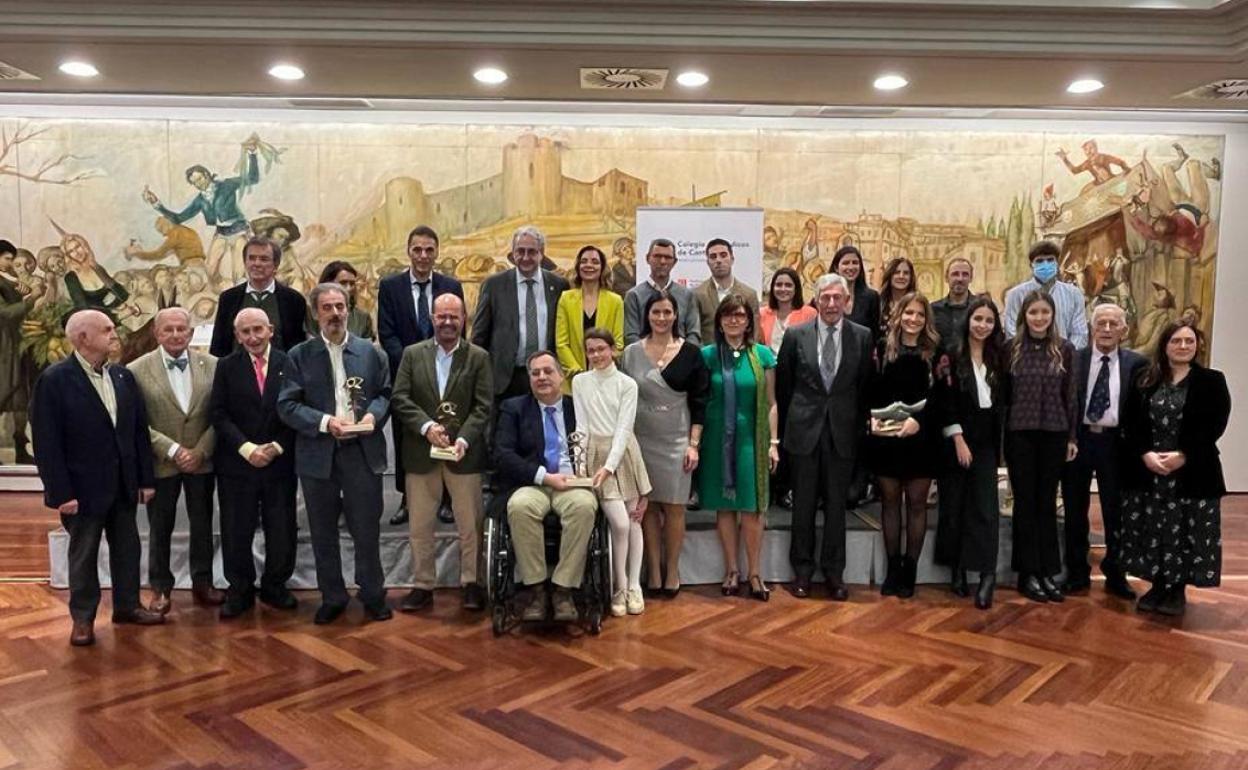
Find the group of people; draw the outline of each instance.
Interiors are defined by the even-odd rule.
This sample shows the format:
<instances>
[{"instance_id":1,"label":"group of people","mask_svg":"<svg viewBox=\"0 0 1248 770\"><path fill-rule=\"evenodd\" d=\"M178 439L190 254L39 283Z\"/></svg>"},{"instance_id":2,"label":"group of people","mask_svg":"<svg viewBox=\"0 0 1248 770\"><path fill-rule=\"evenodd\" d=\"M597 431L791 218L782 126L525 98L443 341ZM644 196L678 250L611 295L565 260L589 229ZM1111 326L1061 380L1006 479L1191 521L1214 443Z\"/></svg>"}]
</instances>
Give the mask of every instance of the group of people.
<instances>
[{"instance_id":1,"label":"group of people","mask_svg":"<svg viewBox=\"0 0 1248 770\"><path fill-rule=\"evenodd\" d=\"M997 460L1003 447L1014 490L1013 564L1023 596L1051 602L1089 585L1087 510L1091 476L1096 475L1107 532L1106 591L1129 597L1128 572L1153 582L1139 609L1181 613L1185 585L1216 585L1219 578L1218 499L1224 492L1216 445L1230 411L1225 379L1195 362L1202 335L1184 320L1167 327L1152 362L1119 347L1126 331L1122 309L1110 304L1093 308L1091 348L1083 308L1054 283L1057 246L1041 241L1030 251L1035 278L1009 291L1004 315L988 297L970 293L974 267L960 259L948 264L949 295L934 303L915 290L913 266L903 256L889 262L879 294L865 285L862 254L843 247L805 305L800 276L786 267L772 275L765 303L735 276L732 243L714 238L704 249L711 278L692 290L672 280L676 245L656 238L645 252L650 276L621 296L606 287L607 257L593 245L579 250L569 282L545 268L545 237L529 225L513 233L509 268L485 279L469 326L461 283L435 271L440 239L422 225L407 237L410 268L379 282L377 342L369 341L373 323L351 303L356 271L347 262L329 265L307 298L277 281L281 245L256 236L243 247L247 280L221 293L209 353L190 349L191 316L181 307L164 308L155 319L158 348L124 367L106 365L117 332L102 311L79 310L65 324L75 354L42 373L31 404L36 458L48 506L59 511L70 538L71 644L91 644L100 591L95 565L102 533L109 539L115 623L161 624L172 606L169 546L179 495L187 498L193 600L233 619L261 603L293 610L296 486L302 485L321 599L314 622L333 623L349 604L339 546L342 519L354 543L354 577L366 619L391 618L379 550L386 421L393 430L396 478L406 498L415 585L398 606L412 613L432 607L437 576L434 531L439 509L449 509L456 525L463 607L484 608L479 542L487 500L507 517L516 556L522 619L575 620L590 533L601 510L611 537L611 614L643 613L647 597L678 595L685 512L692 496L716 515L725 568L722 593L769 599L760 558L774 477L792 493L791 593L808 598L818 568L833 600L845 601L845 515L855 478L870 475L879 490L888 567L882 594L911 597L924 542L929 484L940 483L936 560L952 568L954 593L969 595L967 571L978 573L977 607L992 605L998 550ZM136 506L148 506L151 603L141 605ZM213 487L219 494L225 592L213 586ZM563 525L558 563L546 564L543 520L553 511ZM1066 500L1065 582L1056 515L1058 485ZM258 592L252 543L258 526L266 539Z\"/></svg>"}]
</instances>

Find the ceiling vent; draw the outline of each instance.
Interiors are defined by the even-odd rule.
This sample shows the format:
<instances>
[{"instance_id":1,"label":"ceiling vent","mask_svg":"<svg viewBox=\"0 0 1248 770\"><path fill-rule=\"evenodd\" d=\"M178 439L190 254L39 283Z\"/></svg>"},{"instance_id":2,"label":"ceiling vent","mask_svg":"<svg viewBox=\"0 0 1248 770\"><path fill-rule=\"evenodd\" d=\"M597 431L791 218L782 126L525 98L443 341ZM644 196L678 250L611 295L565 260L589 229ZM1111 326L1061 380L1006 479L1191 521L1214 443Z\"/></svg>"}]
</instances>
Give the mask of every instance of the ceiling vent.
<instances>
[{"instance_id":1,"label":"ceiling vent","mask_svg":"<svg viewBox=\"0 0 1248 770\"><path fill-rule=\"evenodd\" d=\"M1219 80L1200 86L1180 94L1175 98L1192 98L1206 100L1233 100L1237 101L1248 100L1248 79L1231 78Z\"/></svg>"},{"instance_id":2,"label":"ceiling vent","mask_svg":"<svg viewBox=\"0 0 1248 770\"><path fill-rule=\"evenodd\" d=\"M333 98L298 97L285 100L290 106L301 109L346 110L366 110L373 109L372 103L366 99L358 98Z\"/></svg>"},{"instance_id":3,"label":"ceiling vent","mask_svg":"<svg viewBox=\"0 0 1248 770\"><path fill-rule=\"evenodd\" d=\"M622 67L595 67L580 69L581 89L594 90L637 91L659 91L665 88L669 70L665 69Z\"/></svg>"},{"instance_id":4,"label":"ceiling vent","mask_svg":"<svg viewBox=\"0 0 1248 770\"><path fill-rule=\"evenodd\" d=\"M0 81L19 80L40 80L39 77L7 63L0 62Z\"/></svg>"}]
</instances>

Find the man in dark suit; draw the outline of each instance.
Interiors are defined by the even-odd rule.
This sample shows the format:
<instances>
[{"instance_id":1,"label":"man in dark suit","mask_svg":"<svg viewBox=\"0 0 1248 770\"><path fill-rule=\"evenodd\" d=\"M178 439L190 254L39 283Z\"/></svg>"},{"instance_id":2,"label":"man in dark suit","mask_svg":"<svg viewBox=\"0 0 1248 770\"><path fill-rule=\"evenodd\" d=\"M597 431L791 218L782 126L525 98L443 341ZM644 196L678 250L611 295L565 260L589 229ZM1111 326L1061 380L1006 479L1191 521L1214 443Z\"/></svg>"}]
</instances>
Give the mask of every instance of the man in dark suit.
<instances>
[{"instance_id":1,"label":"man in dark suit","mask_svg":"<svg viewBox=\"0 0 1248 770\"><path fill-rule=\"evenodd\" d=\"M243 307L258 307L264 310L275 328L271 344L279 350L286 351L305 339L307 306L303 297L299 292L277 282L275 278L281 259L281 247L270 238L252 237L244 246L244 266L248 276L247 281L225 290L219 297L210 348L211 354L221 359L235 350L234 317Z\"/></svg>"},{"instance_id":2,"label":"man in dark suit","mask_svg":"<svg viewBox=\"0 0 1248 770\"><path fill-rule=\"evenodd\" d=\"M271 346L272 324L260 308L244 308L235 316L234 325L240 349L217 362L209 411L216 433L215 464L220 484L222 557L229 589L220 613L222 619L237 617L254 606L256 572L252 546L258 523L264 528L265 560L259 595L262 602L278 609L296 609L298 601L286 587L296 565L296 480L294 467L295 433L279 419L276 403L288 369L286 354Z\"/></svg>"},{"instance_id":3,"label":"man in dark suit","mask_svg":"<svg viewBox=\"0 0 1248 770\"><path fill-rule=\"evenodd\" d=\"M411 269L382 279L378 287L378 336L389 362L392 381L395 377L405 349L409 346L434 337L432 305L441 294L450 293L464 299L462 284L456 279L434 271L440 245L437 233L429 226L419 225L410 232L406 243ZM402 464L403 426L396 419L391 425L395 458L395 487L405 499L399 511L391 520L392 526L407 522L405 469Z\"/></svg>"},{"instance_id":4,"label":"man in dark suit","mask_svg":"<svg viewBox=\"0 0 1248 770\"><path fill-rule=\"evenodd\" d=\"M496 401L528 393L529 382L525 361L534 351L554 349L557 305L560 295L570 287L567 281L554 273L540 268L544 255L545 237L536 227L527 226L516 229L512 239L511 257L515 267L489 277L482 284L472 325L471 342L489 352L493 361L493 378Z\"/></svg>"},{"instance_id":5,"label":"man in dark suit","mask_svg":"<svg viewBox=\"0 0 1248 770\"><path fill-rule=\"evenodd\" d=\"M1075 592L1090 589L1090 566L1088 561L1090 489L1092 477L1096 476L1106 542L1106 551L1099 567L1106 578L1105 591L1126 600L1136 596L1127 582L1119 560L1121 532L1121 497L1119 464L1126 451L1120 428L1120 416L1130 388L1148 364L1143 356L1121 347L1127 328L1124 309L1113 303L1096 305L1092 312L1093 344L1075 354L1073 376L1076 384L1080 416L1077 433L1078 452L1074 460L1065 465L1062 479L1065 549L1065 592Z\"/></svg>"},{"instance_id":6,"label":"man in dark suit","mask_svg":"<svg viewBox=\"0 0 1248 770\"><path fill-rule=\"evenodd\" d=\"M94 643L93 624L100 598L97 564L101 535L107 535L113 596L113 623L162 624L164 616L140 606L140 540L136 524L136 505L153 499L155 482L145 404L133 375L122 366L106 366L110 348L119 343L112 321L102 312L85 309L70 316L66 323L66 336L76 353L46 369L34 385L32 421L36 465L45 491L45 506L58 510L69 537L70 613L74 623L69 643L77 647Z\"/></svg>"},{"instance_id":7,"label":"man in dark suit","mask_svg":"<svg viewBox=\"0 0 1248 770\"><path fill-rule=\"evenodd\" d=\"M849 289L842 276L827 273L816 282L816 306L820 315L816 321L787 331L778 356L776 384L784 447L791 461L794 498L790 559L795 575L792 593L800 599L809 596L811 580L815 568L814 551L816 530L815 510L820 491L824 504L823 540L819 563L832 599L843 602L849 595L842 578L845 562L845 502L858 447L867 424L865 392L871 373L872 350L870 330L843 317Z\"/></svg>"},{"instance_id":8,"label":"man in dark suit","mask_svg":"<svg viewBox=\"0 0 1248 770\"><path fill-rule=\"evenodd\" d=\"M540 590L548 575L545 555L543 519L552 510L559 516L562 527L559 561L550 577L555 589L552 599L554 620L571 623L579 617L571 594L582 582L589 539L598 505L593 489L567 486L567 477L573 474L566 438L577 428L572 397L562 395L563 374L555 355L545 350L530 354L527 365L532 394L510 398L502 403L494 435L495 480L499 498L505 501L523 591L520 601L523 621L538 621L546 619L546 595Z\"/></svg>"},{"instance_id":9,"label":"man in dark suit","mask_svg":"<svg viewBox=\"0 0 1248 770\"><path fill-rule=\"evenodd\" d=\"M280 418L297 432L295 470L302 484L322 601L314 619L317 624L331 623L344 611L349 599L342 572L338 520L343 515L355 546L355 580L367 619L387 620L393 615L387 604L379 551L380 521L382 510L382 478L387 466L386 448L381 429L388 418L391 389L389 366L375 346L347 332L348 297L338 284L319 284L310 295L322 336L301 343L290 350L287 371L278 399Z\"/></svg>"},{"instance_id":10,"label":"man in dark suit","mask_svg":"<svg viewBox=\"0 0 1248 770\"><path fill-rule=\"evenodd\" d=\"M394 417L405 432L403 466L405 470L411 520L414 587L399 609L411 612L432 606L436 575L434 536L435 515L443 499L444 490L449 492L460 545L460 575L465 609L482 610L485 600L477 575L479 528L483 508L481 475L488 463L485 437L493 395L489 353L461 338L467 314L462 298L448 293L434 301L435 337L406 349L395 381L392 398ZM452 459L430 457L432 448L455 453Z\"/></svg>"}]
</instances>

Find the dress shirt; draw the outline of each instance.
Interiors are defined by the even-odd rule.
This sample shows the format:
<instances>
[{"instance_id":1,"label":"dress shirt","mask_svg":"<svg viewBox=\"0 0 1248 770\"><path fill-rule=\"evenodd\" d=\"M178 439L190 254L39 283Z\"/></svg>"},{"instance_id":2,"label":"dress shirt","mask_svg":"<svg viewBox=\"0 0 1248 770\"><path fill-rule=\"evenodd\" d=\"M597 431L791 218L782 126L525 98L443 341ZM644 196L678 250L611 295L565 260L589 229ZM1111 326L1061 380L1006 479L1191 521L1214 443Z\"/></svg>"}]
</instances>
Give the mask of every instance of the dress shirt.
<instances>
[{"instance_id":1,"label":"dress shirt","mask_svg":"<svg viewBox=\"0 0 1248 770\"><path fill-rule=\"evenodd\" d=\"M1077 286L1056 280L1047 290L1054 303L1056 312L1054 322L1060 335L1069 342L1077 351L1088 347L1089 339L1084 294ZM1045 289L1041 283L1032 278L1008 290L1005 300L1005 309L1002 320L1006 337L1011 339L1015 336L1023 299L1031 291Z\"/></svg>"},{"instance_id":2,"label":"dress shirt","mask_svg":"<svg viewBox=\"0 0 1248 770\"><path fill-rule=\"evenodd\" d=\"M826 335L829 327L820 316L817 322L818 337L816 341L818 367L822 370L824 348ZM831 327L836 344L836 356L834 372L839 371L839 367L843 358L842 332L845 318L843 316L840 322Z\"/></svg>"},{"instance_id":3,"label":"dress shirt","mask_svg":"<svg viewBox=\"0 0 1248 770\"><path fill-rule=\"evenodd\" d=\"M439 343L435 347L435 370L439 399L443 398L449 379L454 355L463 343L461 339L448 353ZM429 420L421 426L420 431L421 435L425 435L429 429L438 423L434 420ZM469 444L464 438L460 437L456 439L456 443L462 443L466 449Z\"/></svg>"},{"instance_id":4,"label":"dress shirt","mask_svg":"<svg viewBox=\"0 0 1248 770\"><path fill-rule=\"evenodd\" d=\"M972 362L972 372L975 380L976 388L977 402L980 409L988 409L992 407L992 401L991 388L987 380L987 369L985 364ZM947 438L963 433L964 431L960 423L956 423L945 427L942 431L942 435Z\"/></svg>"},{"instance_id":5,"label":"dress shirt","mask_svg":"<svg viewBox=\"0 0 1248 770\"><path fill-rule=\"evenodd\" d=\"M711 281L715 284L718 302L722 302L727 297L735 283L735 279L731 279L731 275L728 287L721 287L712 277Z\"/></svg>"},{"instance_id":6,"label":"dress shirt","mask_svg":"<svg viewBox=\"0 0 1248 770\"><path fill-rule=\"evenodd\" d=\"M1104 353L1094 346L1091 349L1091 357L1084 401L1081 405L1081 422L1086 425L1097 425L1105 427L1116 427L1119 423L1118 417L1120 401L1119 352L1118 347L1109 353ZM1094 422L1087 417L1087 410L1097 377L1103 365L1109 367L1109 405L1100 419ZM1101 356L1109 355L1109 361L1102 365Z\"/></svg>"},{"instance_id":7,"label":"dress shirt","mask_svg":"<svg viewBox=\"0 0 1248 770\"><path fill-rule=\"evenodd\" d=\"M420 298L423 290L427 295L428 305L430 316L430 320L432 323L433 305L432 289L433 271L423 280L423 287L421 280L409 268L409 276L411 284L411 291L413 302L413 306L416 316L419 317Z\"/></svg>"},{"instance_id":8,"label":"dress shirt","mask_svg":"<svg viewBox=\"0 0 1248 770\"><path fill-rule=\"evenodd\" d=\"M555 408L554 418L559 434L559 450L560 454L559 471L561 475L572 475L573 471L569 455L566 431L563 412L563 399L559 398L554 404L546 405L537 399L543 430L543 437L548 429L546 418L546 410L549 405ZM545 466L540 464L534 478L534 485L541 485L547 473Z\"/></svg>"},{"instance_id":9,"label":"dress shirt","mask_svg":"<svg viewBox=\"0 0 1248 770\"><path fill-rule=\"evenodd\" d=\"M252 286L249 281L244 282L245 286L245 293L249 295L259 292L264 292L271 296L275 295L276 289L276 279L271 279L268 285L261 289L257 289Z\"/></svg>"},{"instance_id":10,"label":"dress shirt","mask_svg":"<svg viewBox=\"0 0 1248 770\"><path fill-rule=\"evenodd\" d=\"M262 366L267 373L269 357L271 353L271 345L267 345L263 353L258 357L247 353L249 367L254 372L257 357L261 362ZM238 451L244 460L250 461L250 457L253 452L261 446L249 441L243 442ZM272 441L267 444L274 447L279 455L284 453L283 447L276 441ZM266 389L270 386L266 380Z\"/></svg>"},{"instance_id":11,"label":"dress shirt","mask_svg":"<svg viewBox=\"0 0 1248 770\"><path fill-rule=\"evenodd\" d=\"M97 373L92 366L85 358L75 351L74 355L85 372L92 386L99 396L107 412L114 427L116 427L117 419L117 404L115 391L111 378L108 373L108 363L102 366L101 372Z\"/></svg>"},{"instance_id":12,"label":"dress shirt","mask_svg":"<svg viewBox=\"0 0 1248 770\"><path fill-rule=\"evenodd\" d=\"M517 366L525 366L526 353L527 333L525 321L527 306L527 279L517 267L515 272L516 278L519 342L517 350ZM542 271L539 267L531 278L534 282L533 289L534 295L537 302L537 327L539 335L544 337L537 342L537 350L553 350L553 344L549 344L544 338L547 328L547 309Z\"/></svg>"},{"instance_id":13,"label":"dress shirt","mask_svg":"<svg viewBox=\"0 0 1248 770\"><path fill-rule=\"evenodd\" d=\"M187 361L186 367L180 369L176 366L170 367L170 362L175 360L161 347L160 356L177 403L184 415L188 412L192 391L192 375L189 351L183 351L180 358ZM173 441L167 453L167 458L172 459L181 447L179 443Z\"/></svg>"},{"instance_id":14,"label":"dress shirt","mask_svg":"<svg viewBox=\"0 0 1248 770\"><path fill-rule=\"evenodd\" d=\"M328 424L331 417L336 417L342 420L352 416L348 393L347 395L345 388L346 375L343 357L343 352L350 336L348 332L344 337L342 343L335 345L322 334L322 338L327 348L330 358L333 381L335 405L335 414L323 416L320 426L321 432L328 432Z\"/></svg>"}]
</instances>

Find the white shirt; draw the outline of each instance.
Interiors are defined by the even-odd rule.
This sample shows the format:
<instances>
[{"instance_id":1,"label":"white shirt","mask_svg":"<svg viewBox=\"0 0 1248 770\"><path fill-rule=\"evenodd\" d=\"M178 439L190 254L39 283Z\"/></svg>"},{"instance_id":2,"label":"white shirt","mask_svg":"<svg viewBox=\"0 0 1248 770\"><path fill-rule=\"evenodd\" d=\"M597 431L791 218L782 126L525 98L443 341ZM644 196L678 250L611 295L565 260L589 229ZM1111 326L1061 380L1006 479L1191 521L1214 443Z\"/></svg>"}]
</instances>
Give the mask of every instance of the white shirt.
<instances>
[{"instance_id":1,"label":"white shirt","mask_svg":"<svg viewBox=\"0 0 1248 770\"><path fill-rule=\"evenodd\" d=\"M819 369L822 370L825 341L829 327L820 316L817 322L818 338L816 342ZM836 358L833 369L838 372L843 356L842 334L844 317L835 326L831 327L833 336L836 342Z\"/></svg>"},{"instance_id":2,"label":"white shirt","mask_svg":"<svg viewBox=\"0 0 1248 770\"><path fill-rule=\"evenodd\" d=\"M1115 427L1119 424L1118 419L1120 400L1119 354L1117 347L1111 353L1103 353L1094 346L1090 349L1091 357L1084 401L1081 407L1081 422L1088 425L1098 425L1106 427ZM1092 396L1094 386L1102 366L1109 366L1109 389L1110 403L1100 420L1093 422L1087 417L1087 409ZM1102 363L1101 358L1107 355L1109 359L1108 363Z\"/></svg>"},{"instance_id":3,"label":"white shirt","mask_svg":"<svg viewBox=\"0 0 1248 770\"><path fill-rule=\"evenodd\" d=\"M433 273L431 272L424 282L424 286L420 286L420 279L409 268L409 274L411 287L410 289L413 301L413 307L417 318L419 318L420 299L422 292L422 287L427 296L427 300L431 323L432 321L432 310L433 306L432 287Z\"/></svg>"},{"instance_id":4,"label":"white shirt","mask_svg":"<svg viewBox=\"0 0 1248 770\"><path fill-rule=\"evenodd\" d=\"M181 358L186 360L188 365L183 369L169 366L169 362L175 360L161 347L160 352L160 357L176 400L180 409L184 414L188 413L190 400L192 393L192 382L191 363L188 350L182 353ZM173 458L182 446L175 441L170 447L167 453L168 458Z\"/></svg>"},{"instance_id":5,"label":"white shirt","mask_svg":"<svg viewBox=\"0 0 1248 770\"><path fill-rule=\"evenodd\" d=\"M559 436L559 474L564 475L572 475L573 471L569 455L565 423L563 412L563 400L561 396L554 404L548 405L537 400L543 428L543 439L548 429L546 411L548 407L553 407L555 411L553 416ZM544 464L540 464L534 478L534 484L540 486L547 472Z\"/></svg>"},{"instance_id":6,"label":"white shirt","mask_svg":"<svg viewBox=\"0 0 1248 770\"><path fill-rule=\"evenodd\" d=\"M614 473L622 460L633 432L638 400L638 386L632 378L622 373L613 364L602 370L592 369L573 378L572 389L578 430L589 436L611 438L611 446L603 467Z\"/></svg>"},{"instance_id":7,"label":"white shirt","mask_svg":"<svg viewBox=\"0 0 1248 770\"><path fill-rule=\"evenodd\" d=\"M323 335L321 335L329 354L332 372L335 404L335 414L331 415L327 414L322 418L320 428L321 432L328 432L328 423L331 416L342 420L352 416L349 397L345 389L346 374L343 358L343 352L350 337L348 332L344 337L341 344L336 345Z\"/></svg>"},{"instance_id":8,"label":"white shirt","mask_svg":"<svg viewBox=\"0 0 1248 770\"><path fill-rule=\"evenodd\" d=\"M524 276L517 267L515 271L516 278L519 338L519 344L517 350L517 366L524 366L526 357L527 330L525 320L526 316L528 287L525 281L534 280L533 290L537 305L537 324L538 334L544 338L537 341L537 349L552 349L552 345L544 339L547 327L547 306L544 289L543 274L540 268L536 270L531 279Z\"/></svg>"},{"instance_id":9,"label":"white shirt","mask_svg":"<svg viewBox=\"0 0 1248 770\"><path fill-rule=\"evenodd\" d=\"M451 370L454 355L463 343L460 341L448 352L439 344L435 346L435 369L439 398L444 397ZM429 429L437 423L433 420L429 420L421 426L420 431L421 435L425 435ZM467 448L468 442L460 436L455 443L463 443Z\"/></svg>"},{"instance_id":10,"label":"white shirt","mask_svg":"<svg viewBox=\"0 0 1248 770\"><path fill-rule=\"evenodd\" d=\"M100 373L95 372L94 368L82 355L75 351L74 355L85 372L92 386L99 396L103 405L108 413L111 422L116 428L117 420L117 405L116 396L113 384L108 372L108 364L103 365Z\"/></svg>"},{"instance_id":11,"label":"white shirt","mask_svg":"<svg viewBox=\"0 0 1248 770\"><path fill-rule=\"evenodd\" d=\"M718 302L722 302L727 297L735 283L730 276L730 280L727 287L721 287L713 278L712 281L715 284Z\"/></svg>"},{"instance_id":12,"label":"white shirt","mask_svg":"<svg viewBox=\"0 0 1248 770\"><path fill-rule=\"evenodd\" d=\"M983 362L977 363L972 361L972 369L976 383L978 406L982 409L987 409L992 407L992 400L991 389L986 378L987 370L986 366Z\"/></svg>"},{"instance_id":13,"label":"white shirt","mask_svg":"<svg viewBox=\"0 0 1248 770\"><path fill-rule=\"evenodd\" d=\"M249 281L244 282L245 288L245 293L250 294L257 292L266 292L271 295L275 294L276 286L276 280L272 278L266 287L259 289L254 288Z\"/></svg>"}]
</instances>

